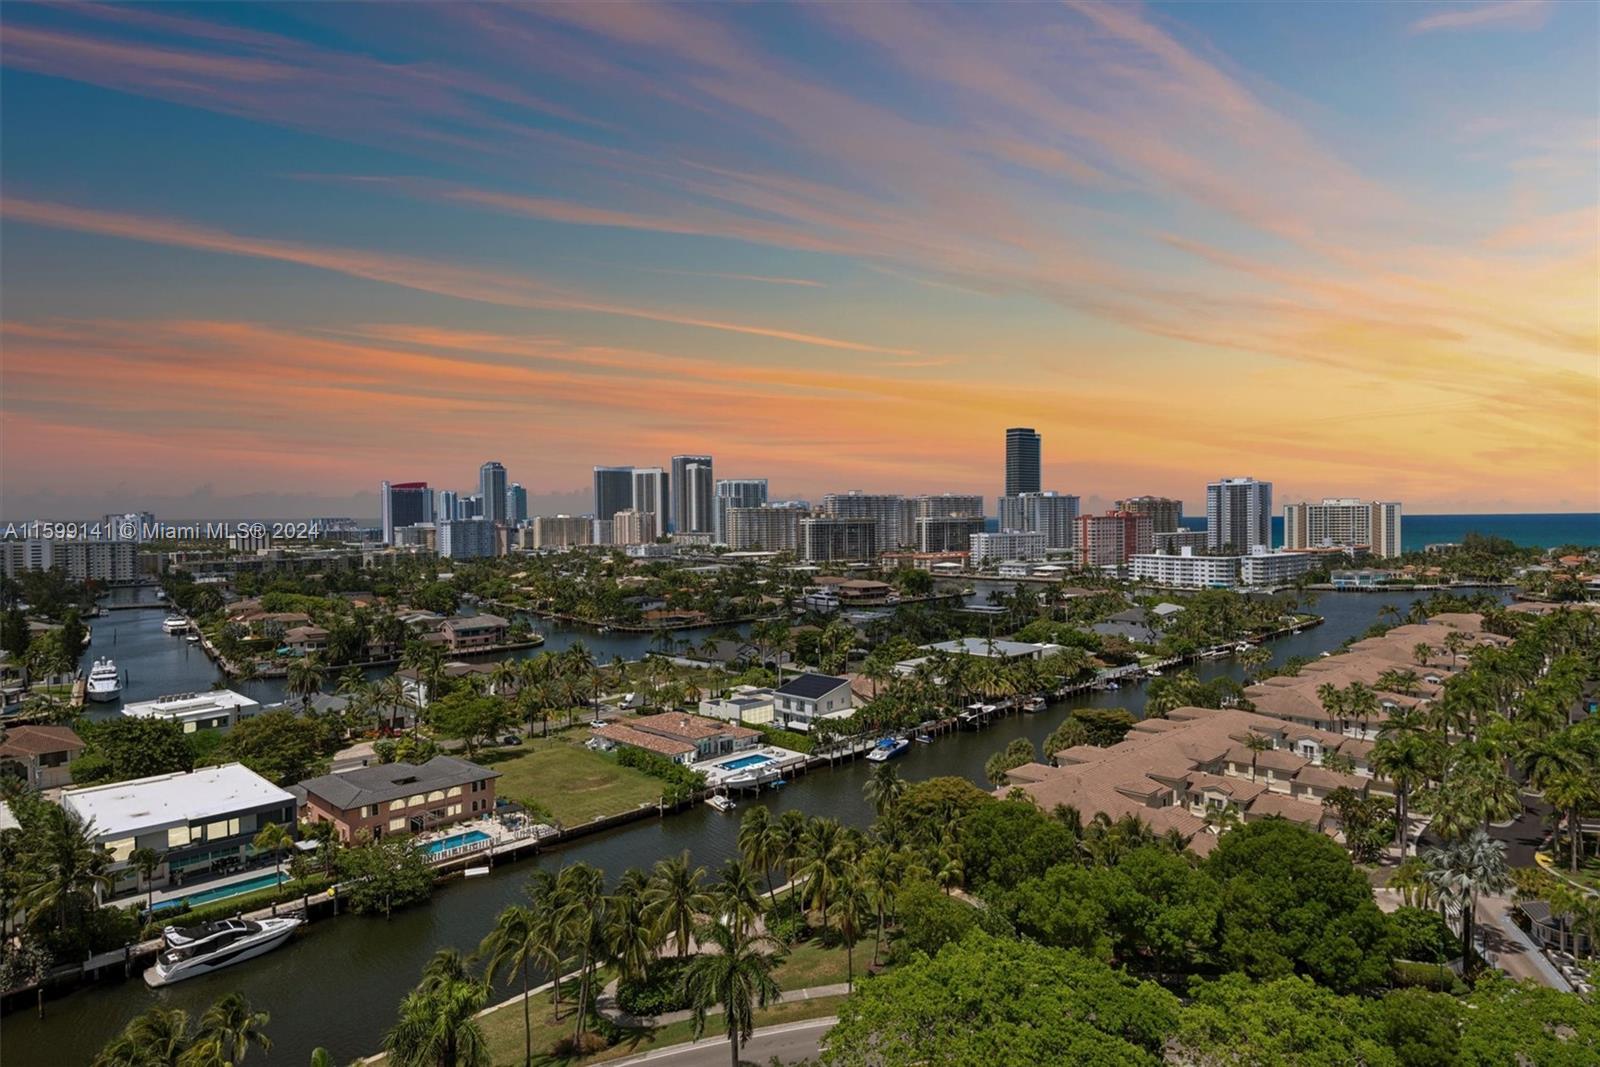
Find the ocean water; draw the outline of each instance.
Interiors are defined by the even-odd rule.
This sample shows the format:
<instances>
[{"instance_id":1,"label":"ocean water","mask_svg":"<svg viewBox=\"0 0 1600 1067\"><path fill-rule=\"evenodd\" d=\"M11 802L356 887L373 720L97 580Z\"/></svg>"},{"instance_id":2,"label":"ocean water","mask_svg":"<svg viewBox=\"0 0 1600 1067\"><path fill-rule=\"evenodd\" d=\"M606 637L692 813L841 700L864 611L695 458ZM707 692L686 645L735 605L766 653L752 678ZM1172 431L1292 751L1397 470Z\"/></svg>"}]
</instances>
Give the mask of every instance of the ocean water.
<instances>
[{"instance_id":1,"label":"ocean water","mask_svg":"<svg viewBox=\"0 0 1600 1067\"><path fill-rule=\"evenodd\" d=\"M1440 515L1402 514L1402 544L1405 551L1421 551L1427 544L1460 542L1469 531L1504 538L1519 546L1547 548L1570 544L1600 546L1600 513L1547 513L1528 514ZM1281 545L1283 536L1281 514L1272 518L1273 542ZM1184 516L1185 525L1192 529L1205 529L1205 516Z\"/></svg>"}]
</instances>

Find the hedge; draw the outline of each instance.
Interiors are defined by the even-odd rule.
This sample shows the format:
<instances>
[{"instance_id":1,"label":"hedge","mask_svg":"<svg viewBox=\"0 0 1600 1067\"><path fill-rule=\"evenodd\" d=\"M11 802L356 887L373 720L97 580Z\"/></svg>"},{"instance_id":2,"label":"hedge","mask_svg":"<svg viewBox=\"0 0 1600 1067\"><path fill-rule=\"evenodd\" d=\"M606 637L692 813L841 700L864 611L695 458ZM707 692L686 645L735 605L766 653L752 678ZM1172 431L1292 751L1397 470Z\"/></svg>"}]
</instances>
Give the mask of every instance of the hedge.
<instances>
[{"instance_id":1,"label":"hedge","mask_svg":"<svg viewBox=\"0 0 1600 1067\"><path fill-rule=\"evenodd\" d=\"M316 896L325 892L334 882L326 874L314 874L303 880L286 882L277 887L271 887L205 904L195 908L168 908L154 914L144 928L143 937L147 939L159 936L164 926L173 925L181 918L183 925L192 925L227 918L269 906L275 901L279 903L297 902L307 895Z\"/></svg>"}]
</instances>

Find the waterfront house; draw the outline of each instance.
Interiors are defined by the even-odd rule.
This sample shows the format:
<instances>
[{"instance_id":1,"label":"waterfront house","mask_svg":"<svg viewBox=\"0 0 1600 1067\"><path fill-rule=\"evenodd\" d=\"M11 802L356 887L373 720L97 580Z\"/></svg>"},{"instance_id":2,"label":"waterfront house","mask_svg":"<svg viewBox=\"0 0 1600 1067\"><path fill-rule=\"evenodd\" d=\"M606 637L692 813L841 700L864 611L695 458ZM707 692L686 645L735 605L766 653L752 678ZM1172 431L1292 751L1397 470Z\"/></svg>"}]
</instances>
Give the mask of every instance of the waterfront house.
<instances>
[{"instance_id":1,"label":"waterfront house","mask_svg":"<svg viewBox=\"0 0 1600 1067\"><path fill-rule=\"evenodd\" d=\"M635 717L595 729L594 736L603 750L623 746L651 751L680 763L688 764L753 747L761 741L763 735L759 731L731 723L675 712Z\"/></svg>"},{"instance_id":2,"label":"waterfront house","mask_svg":"<svg viewBox=\"0 0 1600 1067\"><path fill-rule=\"evenodd\" d=\"M39 791L69 785L72 780L71 762L83 751L85 744L72 729L64 726L42 726L28 725L9 728L0 741L0 775L18 778Z\"/></svg>"},{"instance_id":3,"label":"waterfront house","mask_svg":"<svg viewBox=\"0 0 1600 1067\"><path fill-rule=\"evenodd\" d=\"M284 633L283 645L296 655L306 655L326 649L329 637L329 631L319 626L309 625L292 628Z\"/></svg>"},{"instance_id":4,"label":"waterfront house","mask_svg":"<svg viewBox=\"0 0 1600 1067\"><path fill-rule=\"evenodd\" d=\"M848 719L853 713L853 697L849 679L813 673L806 673L787 680L774 691L776 721L786 729L808 732L822 719Z\"/></svg>"},{"instance_id":5,"label":"waterfront house","mask_svg":"<svg viewBox=\"0 0 1600 1067\"><path fill-rule=\"evenodd\" d=\"M405 699L420 708L426 708L433 696L428 682L421 672L413 668L404 668L395 673L401 680ZM476 675L485 676L491 675L496 665L492 663L469 663L461 661L450 661L441 665L442 678L454 681ZM486 684L486 692L495 692L493 684Z\"/></svg>"},{"instance_id":6,"label":"waterfront house","mask_svg":"<svg viewBox=\"0 0 1600 1067\"><path fill-rule=\"evenodd\" d=\"M158 718L178 723L186 734L207 730L228 731L239 721L253 716L261 710L258 702L238 692L223 689L197 693L170 694L147 701L124 704L120 712L126 716L138 718Z\"/></svg>"},{"instance_id":7,"label":"waterfront house","mask_svg":"<svg viewBox=\"0 0 1600 1067\"><path fill-rule=\"evenodd\" d=\"M775 695L773 689L748 685L736 685L723 697L710 697L699 702L699 715L732 722L759 725L770 724L774 719Z\"/></svg>"},{"instance_id":8,"label":"waterfront house","mask_svg":"<svg viewBox=\"0 0 1600 1067\"><path fill-rule=\"evenodd\" d=\"M291 788L301 800L307 820L333 823L340 840L348 844L364 833L374 839L388 835L416 833L482 816L495 810L495 781L500 773L451 756L440 755L420 765L400 762L367 766L301 781Z\"/></svg>"},{"instance_id":9,"label":"waterfront house","mask_svg":"<svg viewBox=\"0 0 1600 1067\"><path fill-rule=\"evenodd\" d=\"M447 646L451 652L459 653L496 646L505 643L509 627L507 620L495 615L481 614L472 617L446 619L441 628Z\"/></svg>"},{"instance_id":10,"label":"waterfront house","mask_svg":"<svg viewBox=\"0 0 1600 1067\"><path fill-rule=\"evenodd\" d=\"M64 791L59 803L92 827L94 842L110 849L114 894L143 887L128 859L136 848L150 848L164 857L150 880L155 888L181 884L204 874L237 869L258 858L251 842L261 827L273 822L295 832L298 801L294 795L274 785L238 762L177 773Z\"/></svg>"}]
</instances>

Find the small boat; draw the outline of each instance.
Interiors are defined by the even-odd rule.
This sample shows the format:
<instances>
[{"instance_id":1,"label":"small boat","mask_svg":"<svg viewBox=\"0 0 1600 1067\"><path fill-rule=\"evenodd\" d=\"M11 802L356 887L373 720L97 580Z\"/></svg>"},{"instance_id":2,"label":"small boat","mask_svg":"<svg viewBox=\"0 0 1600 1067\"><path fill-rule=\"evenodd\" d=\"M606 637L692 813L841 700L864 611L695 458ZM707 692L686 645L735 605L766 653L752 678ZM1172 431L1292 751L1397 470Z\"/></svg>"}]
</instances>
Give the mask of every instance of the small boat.
<instances>
[{"instance_id":1,"label":"small boat","mask_svg":"<svg viewBox=\"0 0 1600 1067\"><path fill-rule=\"evenodd\" d=\"M908 750L910 742L906 738L887 737L882 739L867 753L866 760L873 762L885 762L903 754Z\"/></svg>"},{"instance_id":2,"label":"small boat","mask_svg":"<svg viewBox=\"0 0 1600 1067\"><path fill-rule=\"evenodd\" d=\"M933 739L930 735L918 733L914 738L916 742L924 744L933 744Z\"/></svg>"},{"instance_id":3,"label":"small boat","mask_svg":"<svg viewBox=\"0 0 1600 1067\"><path fill-rule=\"evenodd\" d=\"M1160 677L1162 673L1159 669L1152 668L1147 672L1149 677Z\"/></svg>"},{"instance_id":4,"label":"small boat","mask_svg":"<svg viewBox=\"0 0 1600 1067\"><path fill-rule=\"evenodd\" d=\"M197 634L189 634L186 638L187 643L193 644L197 644L201 641L201 637Z\"/></svg>"},{"instance_id":5,"label":"small boat","mask_svg":"<svg viewBox=\"0 0 1600 1067\"><path fill-rule=\"evenodd\" d=\"M1031 696L1022 702L1022 711L1029 713L1037 713L1045 710L1047 706L1047 702L1045 698L1041 696Z\"/></svg>"},{"instance_id":6,"label":"small boat","mask_svg":"<svg viewBox=\"0 0 1600 1067\"><path fill-rule=\"evenodd\" d=\"M156 964L144 973L147 985L156 987L214 972L268 952L285 942L303 920L289 916L256 921L236 919L207 923L191 927L166 927L163 932L164 951L159 954Z\"/></svg>"},{"instance_id":7,"label":"small boat","mask_svg":"<svg viewBox=\"0 0 1600 1067\"><path fill-rule=\"evenodd\" d=\"M1117 681L1113 680L1106 683L1105 689L1110 690L1116 690L1120 689L1120 685Z\"/></svg>"},{"instance_id":8,"label":"small boat","mask_svg":"<svg viewBox=\"0 0 1600 1067\"><path fill-rule=\"evenodd\" d=\"M109 702L117 699L122 687L119 673L113 659L95 660L88 677L86 689L86 696L90 701Z\"/></svg>"},{"instance_id":9,"label":"small boat","mask_svg":"<svg viewBox=\"0 0 1600 1067\"><path fill-rule=\"evenodd\" d=\"M189 628L189 622L187 618L176 614L171 614L164 619L162 625L163 630L169 634L177 634L186 632Z\"/></svg>"},{"instance_id":10,"label":"small boat","mask_svg":"<svg viewBox=\"0 0 1600 1067\"><path fill-rule=\"evenodd\" d=\"M1247 642L1240 642L1235 646L1234 651L1240 653L1250 650L1253 646Z\"/></svg>"},{"instance_id":11,"label":"small boat","mask_svg":"<svg viewBox=\"0 0 1600 1067\"><path fill-rule=\"evenodd\" d=\"M489 867L485 866L476 866L466 868L463 873L465 877L477 877L486 876L491 873Z\"/></svg>"},{"instance_id":12,"label":"small boat","mask_svg":"<svg viewBox=\"0 0 1600 1067\"><path fill-rule=\"evenodd\" d=\"M706 798L706 803L715 809L722 812L727 812L734 809L736 805L729 797L719 794L712 794Z\"/></svg>"}]
</instances>

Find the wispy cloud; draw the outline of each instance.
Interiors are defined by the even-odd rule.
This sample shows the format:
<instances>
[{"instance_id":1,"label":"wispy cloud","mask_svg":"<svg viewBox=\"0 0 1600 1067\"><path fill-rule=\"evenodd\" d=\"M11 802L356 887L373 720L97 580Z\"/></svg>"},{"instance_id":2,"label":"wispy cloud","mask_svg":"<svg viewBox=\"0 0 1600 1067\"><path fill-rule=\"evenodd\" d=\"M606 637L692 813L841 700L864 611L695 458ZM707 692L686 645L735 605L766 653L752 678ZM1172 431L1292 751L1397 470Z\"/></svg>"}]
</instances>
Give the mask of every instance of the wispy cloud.
<instances>
[{"instance_id":1,"label":"wispy cloud","mask_svg":"<svg viewBox=\"0 0 1600 1067\"><path fill-rule=\"evenodd\" d=\"M1439 11L1416 20L1410 26L1412 33L1424 33L1449 30L1466 30L1488 28L1530 30L1543 27L1553 6L1548 0L1504 0L1504 2L1482 3L1467 7Z\"/></svg>"}]
</instances>

